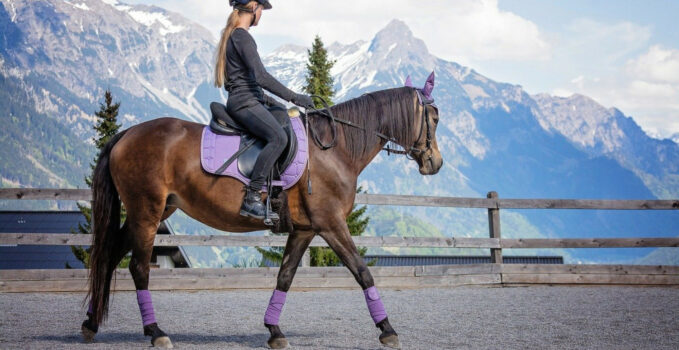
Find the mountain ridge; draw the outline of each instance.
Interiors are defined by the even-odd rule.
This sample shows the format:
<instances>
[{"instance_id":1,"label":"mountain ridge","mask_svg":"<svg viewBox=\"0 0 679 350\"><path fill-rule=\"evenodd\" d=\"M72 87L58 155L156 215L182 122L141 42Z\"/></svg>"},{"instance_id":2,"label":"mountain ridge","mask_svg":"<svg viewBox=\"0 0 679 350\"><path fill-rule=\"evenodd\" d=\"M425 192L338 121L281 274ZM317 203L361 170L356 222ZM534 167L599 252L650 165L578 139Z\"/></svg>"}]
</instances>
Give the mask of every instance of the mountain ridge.
<instances>
[{"instance_id":1,"label":"mountain ridge","mask_svg":"<svg viewBox=\"0 0 679 350\"><path fill-rule=\"evenodd\" d=\"M370 193L386 193L481 197L489 190L497 190L502 197L567 198L679 198L676 142L652 141L631 118L616 109L605 108L585 97L560 98L546 95L530 95L518 85L494 81L471 68L433 56L422 40L414 37L404 22L395 19L368 41L363 40L348 44L334 43L327 46L330 58L338 60L333 70L337 102L379 89L401 86L408 74L418 86L432 70L436 71L436 87L433 94L442 114L437 137L445 163L438 176L420 177L414 163L402 157L378 155L358 180ZM208 102L226 100L224 90L214 88L210 82L214 40L206 29L154 7L132 6L113 0L43 1L18 4L8 0L0 0L0 28L7 28L0 37L0 74L15 83L10 98L21 96L22 106L35 105L34 110L8 114L19 121L11 136L0 134L0 141L30 137L22 128L29 123L24 114L41 115L44 127L70 141L54 154L34 140L37 149L47 153L45 158L71 163L72 171L48 162L44 170L24 159L31 154L14 143L13 152L2 155L5 163L22 164L19 170L0 169L4 184L27 185L50 183L50 172L62 180L60 186L79 187L88 163L86 155L60 156L88 146L93 111L98 107L98 96L109 86L121 104L121 120L126 127L154 118L169 115L204 123L208 117ZM591 236L678 235L674 213L646 215L642 218L606 213L527 213L520 211L504 211L511 220L503 224L503 236L525 238L527 234L560 237L582 234ZM435 226L446 236L487 236L486 214L472 209L396 208ZM307 47L285 44L262 58L269 71L293 90L302 91ZM613 249L602 253L601 259L620 262L626 253ZM597 258L586 252L573 254L573 261L585 261ZM589 111L585 119L568 108ZM11 100L0 102L0 107L12 110ZM39 181L26 177L32 172L42 174Z\"/></svg>"}]
</instances>

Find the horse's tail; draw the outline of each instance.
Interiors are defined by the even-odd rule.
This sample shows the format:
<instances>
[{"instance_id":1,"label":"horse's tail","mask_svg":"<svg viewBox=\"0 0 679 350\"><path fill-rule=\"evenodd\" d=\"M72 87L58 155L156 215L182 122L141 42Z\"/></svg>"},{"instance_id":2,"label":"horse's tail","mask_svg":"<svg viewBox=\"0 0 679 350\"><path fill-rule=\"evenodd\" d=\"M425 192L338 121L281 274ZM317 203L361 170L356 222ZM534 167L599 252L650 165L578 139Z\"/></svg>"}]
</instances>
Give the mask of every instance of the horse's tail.
<instances>
[{"instance_id":1,"label":"horse's tail","mask_svg":"<svg viewBox=\"0 0 679 350\"><path fill-rule=\"evenodd\" d=\"M113 136L101 151L93 174L92 185L92 214L91 218L93 238L89 262L89 287L88 296L93 320L98 326L107 316L111 280L119 261L112 261L112 255L119 255L118 251L124 248L124 236L120 234L120 220L121 203L111 175L109 163L111 150L127 131L126 130Z\"/></svg>"}]
</instances>

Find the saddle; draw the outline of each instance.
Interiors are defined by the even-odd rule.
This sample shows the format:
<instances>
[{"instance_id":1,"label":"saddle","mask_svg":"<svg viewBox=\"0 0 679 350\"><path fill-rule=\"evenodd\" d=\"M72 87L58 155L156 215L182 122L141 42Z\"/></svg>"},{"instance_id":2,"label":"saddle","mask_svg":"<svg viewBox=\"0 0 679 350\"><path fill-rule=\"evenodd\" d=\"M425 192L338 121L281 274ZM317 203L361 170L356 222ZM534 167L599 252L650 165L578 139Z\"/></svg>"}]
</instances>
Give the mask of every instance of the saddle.
<instances>
[{"instance_id":1,"label":"saddle","mask_svg":"<svg viewBox=\"0 0 679 350\"><path fill-rule=\"evenodd\" d=\"M252 173L255 163L265 144L264 141L251 134L241 125L228 114L225 105L213 101L210 106L212 117L209 126L214 133L219 135L240 136L240 141L238 149L216 172L221 173L234 161L236 161L239 172L248 179L251 178ZM283 126L285 132L288 136L288 142L284 150L275 163L272 180L280 180L280 177L294 160L298 149L298 140L291 124L291 122ZM292 109L287 112L292 113L297 109Z\"/></svg>"}]
</instances>

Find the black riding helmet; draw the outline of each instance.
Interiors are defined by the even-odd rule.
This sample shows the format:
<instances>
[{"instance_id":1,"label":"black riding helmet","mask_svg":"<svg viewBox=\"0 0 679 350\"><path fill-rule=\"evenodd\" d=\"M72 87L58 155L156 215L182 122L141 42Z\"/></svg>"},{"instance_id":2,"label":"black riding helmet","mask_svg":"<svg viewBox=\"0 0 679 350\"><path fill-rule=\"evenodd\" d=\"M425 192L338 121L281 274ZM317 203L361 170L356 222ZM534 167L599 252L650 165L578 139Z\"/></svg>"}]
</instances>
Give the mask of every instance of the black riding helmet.
<instances>
[{"instance_id":1,"label":"black riding helmet","mask_svg":"<svg viewBox=\"0 0 679 350\"><path fill-rule=\"evenodd\" d=\"M233 7L237 7L241 8L252 0L230 0L230 5ZM268 0L254 0L256 1L263 6L265 10L271 9L273 7L272 6Z\"/></svg>"}]
</instances>

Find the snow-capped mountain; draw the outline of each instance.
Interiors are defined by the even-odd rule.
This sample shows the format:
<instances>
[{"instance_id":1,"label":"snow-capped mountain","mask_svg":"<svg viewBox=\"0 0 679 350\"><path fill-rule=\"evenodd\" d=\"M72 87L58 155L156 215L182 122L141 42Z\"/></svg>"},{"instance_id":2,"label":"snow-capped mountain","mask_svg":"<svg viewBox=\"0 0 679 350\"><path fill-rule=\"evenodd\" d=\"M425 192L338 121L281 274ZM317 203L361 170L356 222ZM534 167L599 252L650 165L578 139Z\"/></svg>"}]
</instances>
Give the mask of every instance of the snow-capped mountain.
<instances>
[{"instance_id":1,"label":"snow-capped mountain","mask_svg":"<svg viewBox=\"0 0 679 350\"><path fill-rule=\"evenodd\" d=\"M207 122L208 114L202 94L215 95L209 84L214 45L212 35L204 28L176 14L157 7L140 5L132 6L109 0L54 0L32 1L1 0L6 14L2 24L21 34L12 38L14 45L4 56L3 73L26 81L28 76L36 81L34 97L38 111L51 115L70 125L77 133L88 133L91 128L91 115L106 87L111 88L118 99L127 101L125 120L130 124L164 115L178 115L194 121Z\"/></svg>"},{"instance_id":2,"label":"snow-capped mountain","mask_svg":"<svg viewBox=\"0 0 679 350\"><path fill-rule=\"evenodd\" d=\"M567 137L572 143L592 156L602 156L614 159L623 167L634 172L657 197L664 198L679 198L679 144L669 139L660 140L648 136L631 117L626 116L616 108L606 109L590 98L577 94L567 98L554 97L542 94L533 97L537 103L539 111L535 113L545 130L557 132Z\"/></svg>"},{"instance_id":3,"label":"snow-capped mountain","mask_svg":"<svg viewBox=\"0 0 679 350\"><path fill-rule=\"evenodd\" d=\"M482 197L492 189L505 198L679 198L679 146L675 141L650 139L631 118L616 109L606 109L584 95L562 98L545 95L530 96L518 85L496 82L470 68L432 56L423 41L415 37L404 22L394 20L369 40L346 44L334 43L327 46L330 58L336 60L332 73L335 80L335 103L367 92L400 86L408 74L418 86L432 70L436 71L436 87L433 94L442 114L437 136L445 164L437 176L421 177L415 164L403 157L380 154L358 179L370 193L387 193ZM132 6L111 0L52 0L30 1L0 0L0 117L11 122L7 130L0 131L0 163L14 166L0 168L3 186L69 187L83 185L82 179L94 154L86 140L91 136L92 115L107 87L121 103L121 118L125 126L167 115L206 123L210 101L226 99L221 90L210 86L215 42L207 30L177 14L156 7ZM677 212L614 213L589 211L502 211L503 235L507 237L605 237L679 235ZM422 220L440 236L487 236L487 219L485 211L420 208L408 208L409 214ZM284 45L262 58L269 71L292 89L301 92L304 82L307 47ZM640 257L651 250L637 249L632 257L628 251L612 249L601 252L579 250L570 256L578 260L617 261ZM370 232L381 235L394 234L393 214L374 211ZM417 225L404 225L401 234L416 235Z\"/></svg>"},{"instance_id":4,"label":"snow-capped mountain","mask_svg":"<svg viewBox=\"0 0 679 350\"><path fill-rule=\"evenodd\" d=\"M669 138L673 141L678 144L679 144L679 133L676 133L674 134Z\"/></svg>"},{"instance_id":5,"label":"snow-capped mountain","mask_svg":"<svg viewBox=\"0 0 679 350\"><path fill-rule=\"evenodd\" d=\"M492 188L505 197L562 198L678 198L679 147L671 141L654 139L645 134L634 121L616 109L606 109L587 97L575 95L566 99L544 95L530 96L520 86L493 81L470 68L440 59L430 54L422 41L414 37L404 22L394 20L371 40L345 44L333 43L327 47L330 58L336 60L333 72L337 102L369 91L400 86L408 74L421 83L432 69L436 71L437 84L433 94L441 111L441 123L437 132L439 146L444 157L444 167L436 177L420 177L414 166L404 158L381 155L364 171L359 180L370 192L464 196L483 196ZM518 214L506 210L502 220L507 234L528 237L553 236L592 237L610 234L616 236L653 231L675 236L679 234L676 213L644 213L643 219L628 213L570 212L535 212ZM484 214L472 210L463 213L429 209L407 209L411 213L437 225L445 235L486 235ZM287 44L263 58L271 72L297 91L303 87L307 48ZM603 259L606 254L612 261L630 252L609 250L605 252L573 252L572 259ZM388 229L382 231L374 224L376 234L389 234ZM384 174L392 174L387 181Z\"/></svg>"},{"instance_id":6,"label":"snow-capped mountain","mask_svg":"<svg viewBox=\"0 0 679 350\"><path fill-rule=\"evenodd\" d=\"M530 108L531 118L545 131L550 134L555 133L567 138L572 145L593 157L601 156L613 159L621 166L634 172L656 196L663 198L679 198L677 178L679 171L679 147L669 140L658 140L646 135L634 121L615 108L605 108L586 96L579 95L563 98L543 94L529 96L520 86L496 82L467 67L439 59L429 53L423 41L414 37L406 24L398 20L393 20L370 41L359 41L348 45L333 43L327 47L330 58L336 61L332 72L335 79L336 100L340 101L373 90L400 86L407 75L423 77L432 69L437 72L437 86L435 96L450 108L443 112L448 114L442 121L453 137L444 139L444 144L452 149L459 146L475 158L483 159L491 144L488 137L478 130L475 114L481 111L498 108L512 115L511 103ZM264 57L265 63L274 74L294 89L301 90L304 80L307 49L301 46L285 45Z\"/></svg>"}]
</instances>

